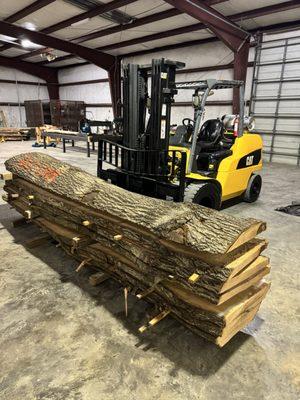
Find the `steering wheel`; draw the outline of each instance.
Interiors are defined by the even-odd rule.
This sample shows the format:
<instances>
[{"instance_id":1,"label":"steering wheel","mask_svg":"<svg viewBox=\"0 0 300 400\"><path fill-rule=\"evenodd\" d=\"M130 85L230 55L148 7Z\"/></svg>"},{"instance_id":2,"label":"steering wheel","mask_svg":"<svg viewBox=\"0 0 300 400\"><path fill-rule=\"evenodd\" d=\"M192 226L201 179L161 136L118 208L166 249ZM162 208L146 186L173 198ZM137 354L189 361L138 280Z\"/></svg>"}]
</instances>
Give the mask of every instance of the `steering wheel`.
<instances>
[{"instance_id":1,"label":"steering wheel","mask_svg":"<svg viewBox=\"0 0 300 400\"><path fill-rule=\"evenodd\" d=\"M189 118L185 118L182 120L182 124L187 127L192 127L193 129L194 125L194 120L193 120Z\"/></svg>"}]
</instances>

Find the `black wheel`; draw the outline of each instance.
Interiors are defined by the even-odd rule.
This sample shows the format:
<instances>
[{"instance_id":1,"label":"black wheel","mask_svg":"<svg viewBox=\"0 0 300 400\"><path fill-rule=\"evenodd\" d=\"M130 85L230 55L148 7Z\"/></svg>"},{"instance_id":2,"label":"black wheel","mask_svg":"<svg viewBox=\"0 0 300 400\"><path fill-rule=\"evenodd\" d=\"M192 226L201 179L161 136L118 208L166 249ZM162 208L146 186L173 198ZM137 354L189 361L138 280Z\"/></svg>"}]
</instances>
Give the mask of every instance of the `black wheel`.
<instances>
[{"instance_id":1,"label":"black wheel","mask_svg":"<svg viewBox=\"0 0 300 400\"><path fill-rule=\"evenodd\" d=\"M243 197L243 200L250 203L255 202L258 198L259 197L262 185L262 179L260 175L252 175L249 180L248 185Z\"/></svg>"},{"instance_id":2,"label":"black wheel","mask_svg":"<svg viewBox=\"0 0 300 400\"><path fill-rule=\"evenodd\" d=\"M197 183L193 183L189 184L185 190L184 202L190 202L194 203L210 208L214 209L219 210L221 206L221 192L216 184L209 182L201 182Z\"/></svg>"}]
</instances>

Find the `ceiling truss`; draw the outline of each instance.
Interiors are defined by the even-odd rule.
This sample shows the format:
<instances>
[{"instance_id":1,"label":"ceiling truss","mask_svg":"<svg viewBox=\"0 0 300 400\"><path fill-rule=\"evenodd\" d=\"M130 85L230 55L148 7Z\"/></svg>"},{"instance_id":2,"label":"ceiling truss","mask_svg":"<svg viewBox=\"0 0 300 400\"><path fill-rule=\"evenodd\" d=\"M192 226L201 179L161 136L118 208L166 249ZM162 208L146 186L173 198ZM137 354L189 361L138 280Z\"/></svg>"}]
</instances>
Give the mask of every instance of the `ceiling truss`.
<instances>
[{"instance_id":1,"label":"ceiling truss","mask_svg":"<svg viewBox=\"0 0 300 400\"><path fill-rule=\"evenodd\" d=\"M112 50L170 37L209 28L216 36L205 39L166 45L160 47L142 50L121 55L122 57L149 53L157 51L222 40L234 53L234 78L239 79L244 79L247 68L249 45L251 33L244 30L237 24L243 20L291 10L300 6L299 0L292 0L239 13L226 17L211 7L229 0L163 0L174 8L169 9L139 18L131 18L128 24L124 19L124 23L75 37L70 41L63 40L50 34L87 19L113 12L119 13L118 9L124 6L139 1L137 0L113 0L108 3L91 6L85 11L67 19L53 24L43 29L39 32L29 30L15 24L20 20L56 1L57 0L36 0L29 5L11 15L0 22L0 33L17 39L16 43L6 43L0 47L0 53L13 47L20 47L21 40L25 38L44 47L15 57L8 57L0 56L0 65L9 66L37 76L46 81L48 87L50 98L58 97L57 68L43 66L51 63L51 61L33 62L27 62L23 60L39 54L57 49L70 54L56 58L55 62L70 59L75 56L94 64L108 71L114 110L117 113L121 82L120 67L120 57L116 57L106 53ZM152 34L103 46L94 49L81 45L85 42L170 18L185 13L198 20L198 23ZM291 21L287 23L274 24L281 28L288 26L300 26L300 21ZM275 29L273 25L262 29ZM77 2L71 1L74 5Z\"/></svg>"},{"instance_id":2,"label":"ceiling truss","mask_svg":"<svg viewBox=\"0 0 300 400\"><path fill-rule=\"evenodd\" d=\"M98 47L97 49L105 52L129 46L145 43L151 41L158 40L187 33L196 32L207 27L202 23L194 24L141 37L104 46ZM144 25L145 24L172 17L181 13L181 11L174 9L164 12L153 14L151 16L142 18L137 20L128 26L118 26L98 31L91 34L92 36L87 37L88 35L78 37L74 39L74 42L79 43L98 37L103 37L129 29ZM299 0L294 0L281 3L275 5L262 7L245 12L237 13L229 16L230 21L237 23L243 20L260 17L289 10L300 7ZM55 60L51 61L45 60L40 62L40 64L49 64L54 62L63 61L73 58L74 57L71 53L70 55L59 57ZM36 51L27 54L19 56L19 58L25 58L40 54L40 51ZM136 55L151 53L152 49L147 50L142 50L129 54ZM172 48L167 45L162 47L162 50L167 50ZM202 44L201 39L192 42L195 44ZM181 47L180 42L175 44L174 48ZM202 39L205 44L207 39ZM155 48L156 52L159 48Z\"/></svg>"}]
</instances>

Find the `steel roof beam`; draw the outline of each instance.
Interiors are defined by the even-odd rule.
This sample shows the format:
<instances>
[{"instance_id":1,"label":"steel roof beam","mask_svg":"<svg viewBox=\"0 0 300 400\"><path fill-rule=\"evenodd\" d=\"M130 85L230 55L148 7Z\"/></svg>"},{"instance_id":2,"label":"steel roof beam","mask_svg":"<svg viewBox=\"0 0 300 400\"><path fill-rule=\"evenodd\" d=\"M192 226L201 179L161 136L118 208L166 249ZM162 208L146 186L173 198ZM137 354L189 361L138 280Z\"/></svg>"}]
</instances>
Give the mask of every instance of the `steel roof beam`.
<instances>
[{"instance_id":1,"label":"steel roof beam","mask_svg":"<svg viewBox=\"0 0 300 400\"><path fill-rule=\"evenodd\" d=\"M8 17L3 20L6 22L13 23L35 12L52 3L57 0L38 0L33 3L27 6L15 13ZM13 45L9 43L8 45L7 43L0 47L0 51L4 51L14 46Z\"/></svg>"},{"instance_id":2,"label":"steel roof beam","mask_svg":"<svg viewBox=\"0 0 300 400\"><path fill-rule=\"evenodd\" d=\"M137 19L131 23L124 25L119 25L101 30L94 32L72 39L75 43L80 43L104 36L110 35L114 33L122 32L129 29L133 29L147 24L159 21L164 19L171 18L182 13L178 9L173 8L168 10L167 10L141 18Z\"/></svg>"},{"instance_id":3,"label":"steel roof beam","mask_svg":"<svg viewBox=\"0 0 300 400\"><path fill-rule=\"evenodd\" d=\"M105 13L121 7L134 2L138 0L114 0L109 3L100 5L92 9L70 18L59 22L41 30L40 32L48 34L67 27L77 22L79 22L85 19L94 17ZM0 47L1 52L15 46L12 44L7 44L7 45ZM22 16L17 19L23 18L21 13L22 9L19 13ZM16 22L16 19L12 21L5 21L8 22ZM48 0L39 0L46 2ZM48 1L52 2L55 0L50 0ZM8 18L15 17L12 16Z\"/></svg>"},{"instance_id":4,"label":"steel roof beam","mask_svg":"<svg viewBox=\"0 0 300 400\"><path fill-rule=\"evenodd\" d=\"M273 24L265 27L260 27L255 30L258 32L274 32L282 30L287 30L296 29L300 27L300 19L296 20L280 23Z\"/></svg>"},{"instance_id":5,"label":"steel roof beam","mask_svg":"<svg viewBox=\"0 0 300 400\"><path fill-rule=\"evenodd\" d=\"M78 44L99 37L107 36L111 34L120 32L141 26L145 24L153 22L172 17L181 13L175 9L170 9L172 10L167 10L160 13L155 14L142 18L138 19L130 24L113 26L105 29L72 39L71 41ZM38 55L48 50L46 49L39 49L34 51L15 57L20 59L24 59Z\"/></svg>"},{"instance_id":6,"label":"steel roof beam","mask_svg":"<svg viewBox=\"0 0 300 400\"><path fill-rule=\"evenodd\" d=\"M244 81L246 81L250 40L251 34L238 26L231 20L210 7L196 0L163 0L166 2L185 12L189 15L197 19L203 23L224 43L234 52L234 79ZM233 113L238 114L240 111L240 91L234 88L233 93Z\"/></svg>"},{"instance_id":7,"label":"steel roof beam","mask_svg":"<svg viewBox=\"0 0 300 400\"><path fill-rule=\"evenodd\" d=\"M108 71L109 77L111 84L111 91L112 101L114 105L114 113L117 113L117 104L119 103L120 97L115 97L116 95L120 96L121 90L119 87L120 83L118 76L120 75L119 68L120 64L117 58L108 54L76 44L59 39L39 32L33 31L2 21L0 21L0 33L20 39L24 39L25 38L35 43L75 54L84 59ZM59 92L56 86L48 85L49 95L52 98L59 95ZM25 62L17 59L9 58L17 64L21 63ZM40 68L41 67L33 63L26 63L33 67Z\"/></svg>"},{"instance_id":8,"label":"steel roof beam","mask_svg":"<svg viewBox=\"0 0 300 400\"><path fill-rule=\"evenodd\" d=\"M71 39L74 43L80 43L100 37L106 36L115 33L122 32L126 30L131 29L164 19L170 18L174 16L184 13L174 8L168 10L137 19L132 22L127 24L123 24L108 28L104 29ZM40 54L44 49L30 52L23 55L17 57L21 59L32 57ZM210 5L214 5L228 1L229 0L204 0L206 4Z\"/></svg>"},{"instance_id":9,"label":"steel roof beam","mask_svg":"<svg viewBox=\"0 0 300 400\"><path fill-rule=\"evenodd\" d=\"M201 45L214 42L218 42L220 40L216 37L209 38L203 39L198 39L193 41L189 41L157 47L144 50L141 50L124 54L122 54L121 58L130 57L163 51L192 46L197 45ZM291 21L283 23L274 24L250 30L249 32L253 34L260 32L275 32L280 30L289 29L297 29L300 25L300 19L295 21ZM68 65L62 67L58 67L59 69L70 68L74 67L89 64L86 62L82 62L84 63L79 63ZM60 57L54 61L60 61ZM65 56L69 58L74 58L71 56Z\"/></svg>"},{"instance_id":10,"label":"steel roof beam","mask_svg":"<svg viewBox=\"0 0 300 400\"><path fill-rule=\"evenodd\" d=\"M4 19L5 22L13 23L21 19L22 19L31 14L54 2L55 0L36 0L36 1L20 10L19 11Z\"/></svg>"},{"instance_id":11,"label":"steel roof beam","mask_svg":"<svg viewBox=\"0 0 300 400\"><path fill-rule=\"evenodd\" d=\"M216 37L212 37L210 38L202 39L198 39L193 41L189 41L157 47L144 50L141 50L124 54L122 54L122 58L128 57L132 57L140 55L147 54L155 52L170 50L179 48L188 47L196 45L200 45L213 42L217 42L220 40ZM259 27L255 29L249 30L250 33L255 34L259 32L275 32L280 30L289 29L296 29L300 27L300 20L295 20L297 21L292 21L265 26ZM75 66L76 64L72 65Z\"/></svg>"},{"instance_id":12,"label":"steel roof beam","mask_svg":"<svg viewBox=\"0 0 300 400\"><path fill-rule=\"evenodd\" d=\"M59 99L58 73L57 68L50 68L39 66L25 61L17 60L12 58L6 57L0 55L0 65L5 67L12 68L16 69L31 75L36 76L45 81L46 81L50 99Z\"/></svg>"},{"instance_id":13,"label":"steel roof beam","mask_svg":"<svg viewBox=\"0 0 300 400\"><path fill-rule=\"evenodd\" d=\"M257 9L250 10L243 12L240 13L240 20L260 17L263 16L279 12L282 12L292 10L300 7L300 3L299 0L292 0L288 1L284 1L284 2L271 5L262 7Z\"/></svg>"},{"instance_id":14,"label":"steel roof beam","mask_svg":"<svg viewBox=\"0 0 300 400\"><path fill-rule=\"evenodd\" d=\"M115 33L121 32L126 30L131 29L151 23L159 21L165 19L170 18L184 13L182 11L175 8L171 9L167 10L134 20L133 22L125 25L120 25L90 33L82 36L77 37L73 39L71 39L77 43L80 43L100 37L106 36ZM227 2L229 0L204 0L204 3L208 5L215 5L221 3Z\"/></svg>"},{"instance_id":15,"label":"steel roof beam","mask_svg":"<svg viewBox=\"0 0 300 400\"><path fill-rule=\"evenodd\" d=\"M102 4L92 9L80 14L52 25L48 27L43 29L41 32L49 34L72 25L73 24L81 21L85 19L94 17L114 10L121 7L137 1L138 0L114 0L106 4Z\"/></svg>"},{"instance_id":16,"label":"steel roof beam","mask_svg":"<svg viewBox=\"0 0 300 400\"><path fill-rule=\"evenodd\" d=\"M51 68L47 67L39 66L35 64L24 61L16 60L12 58L0 55L0 65L7 67L14 68L31 75L37 76L42 79L46 81L49 81L49 83L55 83L56 79L55 78L57 70L56 68Z\"/></svg>"},{"instance_id":17,"label":"steel roof beam","mask_svg":"<svg viewBox=\"0 0 300 400\"><path fill-rule=\"evenodd\" d=\"M157 33L134 39L129 40L125 42L116 43L109 45L96 48L104 51L142 43L149 41L161 39L167 37L200 30L205 28L204 24L199 23L179 28L177 28L164 32ZM255 18L259 17L300 7L300 3L299 0L294 0L274 5L263 7L252 10L231 15L227 17L234 22L238 22L250 18ZM142 50L124 55L121 57L151 53L153 51L166 50L183 47L189 45L206 43L208 41L212 41L219 40L216 38L210 38L206 39L198 39L198 40L163 46L158 48ZM54 62L61 61L73 58L72 54L60 57L53 61ZM112 33L119 32L117 31L104 33L106 30L102 30L102 37ZM48 64L48 61L43 61L39 64ZM249 31L256 33L257 29ZM153 16L162 14L162 13L152 15ZM131 23L130 27L134 27ZM113 27L117 29L121 27ZM37 52L32 55L38 54Z\"/></svg>"},{"instance_id":18,"label":"steel roof beam","mask_svg":"<svg viewBox=\"0 0 300 400\"><path fill-rule=\"evenodd\" d=\"M128 57L132 57L141 55L148 54L155 52L165 51L170 50L198 45L201 45L221 41L216 37L209 37L209 38L193 40L192 41L188 41L172 44L151 48L144 50L140 50L124 54L122 54L122 58Z\"/></svg>"},{"instance_id":19,"label":"steel roof beam","mask_svg":"<svg viewBox=\"0 0 300 400\"><path fill-rule=\"evenodd\" d=\"M115 57L105 53L76 44L51 36L39 32L33 31L2 21L0 21L0 33L13 37L20 39L27 39L37 44L53 48L70 53L74 54L108 71L114 66L115 62Z\"/></svg>"},{"instance_id":20,"label":"steel roof beam","mask_svg":"<svg viewBox=\"0 0 300 400\"><path fill-rule=\"evenodd\" d=\"M197 0L164 0L164 1L200 21L207 27L234 52L238 51L246 40L249 40L250 34L246 31L238 26L232 21L218 12L214 9Z\"/></svg>"}]
</instances>

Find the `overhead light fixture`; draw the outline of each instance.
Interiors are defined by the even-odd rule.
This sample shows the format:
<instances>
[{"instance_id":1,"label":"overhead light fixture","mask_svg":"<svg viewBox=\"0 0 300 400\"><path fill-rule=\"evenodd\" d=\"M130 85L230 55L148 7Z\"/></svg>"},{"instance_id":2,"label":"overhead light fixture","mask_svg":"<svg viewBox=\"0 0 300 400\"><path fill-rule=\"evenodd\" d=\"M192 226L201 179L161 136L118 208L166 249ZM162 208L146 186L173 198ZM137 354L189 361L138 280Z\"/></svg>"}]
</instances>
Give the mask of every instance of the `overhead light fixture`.
<instances>
[{"instance_id":1,"label":"overhead light fixture","mask_svg":"<svg viewBox=\"0 0 300 400\"><path fill-rule=\"evenodd\" d=\"M34 23L30 22L24 22L21 26L29 30L35 31L36 29L36 25Z\"/></svg>"},{"instance_id":2,"label":"overhead light fixture","mask_svg":"<svg viewBox=\"0 0 300 400\"><path fill-rule=\"evenodd\" d=\"M21 46L24 48L29 49L27 48L35 49L39 49L43 47L43 46L37 44L32 42L28 39L21 39Z\"/></svg>"},{"instance_id":3,"label":"overhead light fixture","mask_svg":"<svg viewBox=\"0 0 300 400\"><path fill-rule=\"evenodd\" d=\"M44 52L46 53L41 53L41 57L44 58L46 58L49 62L54 61L57 57L58 56L50 52Z\"/></svg>"},{"instance_id":4,"label":"overhead light fixture","mask_svg":"<svg viewBox=\"0 0 300 400\"><path fill-rule=\"evenodd\" d=\"M76 27L80 25L85 24L85 23L90 21L90 18L86 18L86 19L81 20L70 25L73 27Z\"/></svg>"},{"instance_id":5,"label":"overhead light fixture","mask_svg":"<svg viewBox=\"0 0 300 400\"><path fill-rule=\"evenodd\" d=\"M49 53L46 55L46 57L49 62L55 60L57 57L55 54Z\"/></svg>"},{"instance_id":6,"label":"overhead light fixture","mask_svg":"<svg viewBox=\"0 0 300 400\"><path fill-rule=\"evenodd\" d=\"M26 48L30 48L35 44L30 41L31 40L26 39L22 39L21 42L22 47Z\"/></svg>"},{"instance_id":7,"label":"overhead light fixture","mask_svg":"<svg viewBox=\"0 0 300 400\"><path fill-rule=\"evenodd\" d=\"M6 35L0 34L0 41L5 42L12 43L18 40L16 39L18 38L11 37Z\"/></svg>"}]
</instances>

